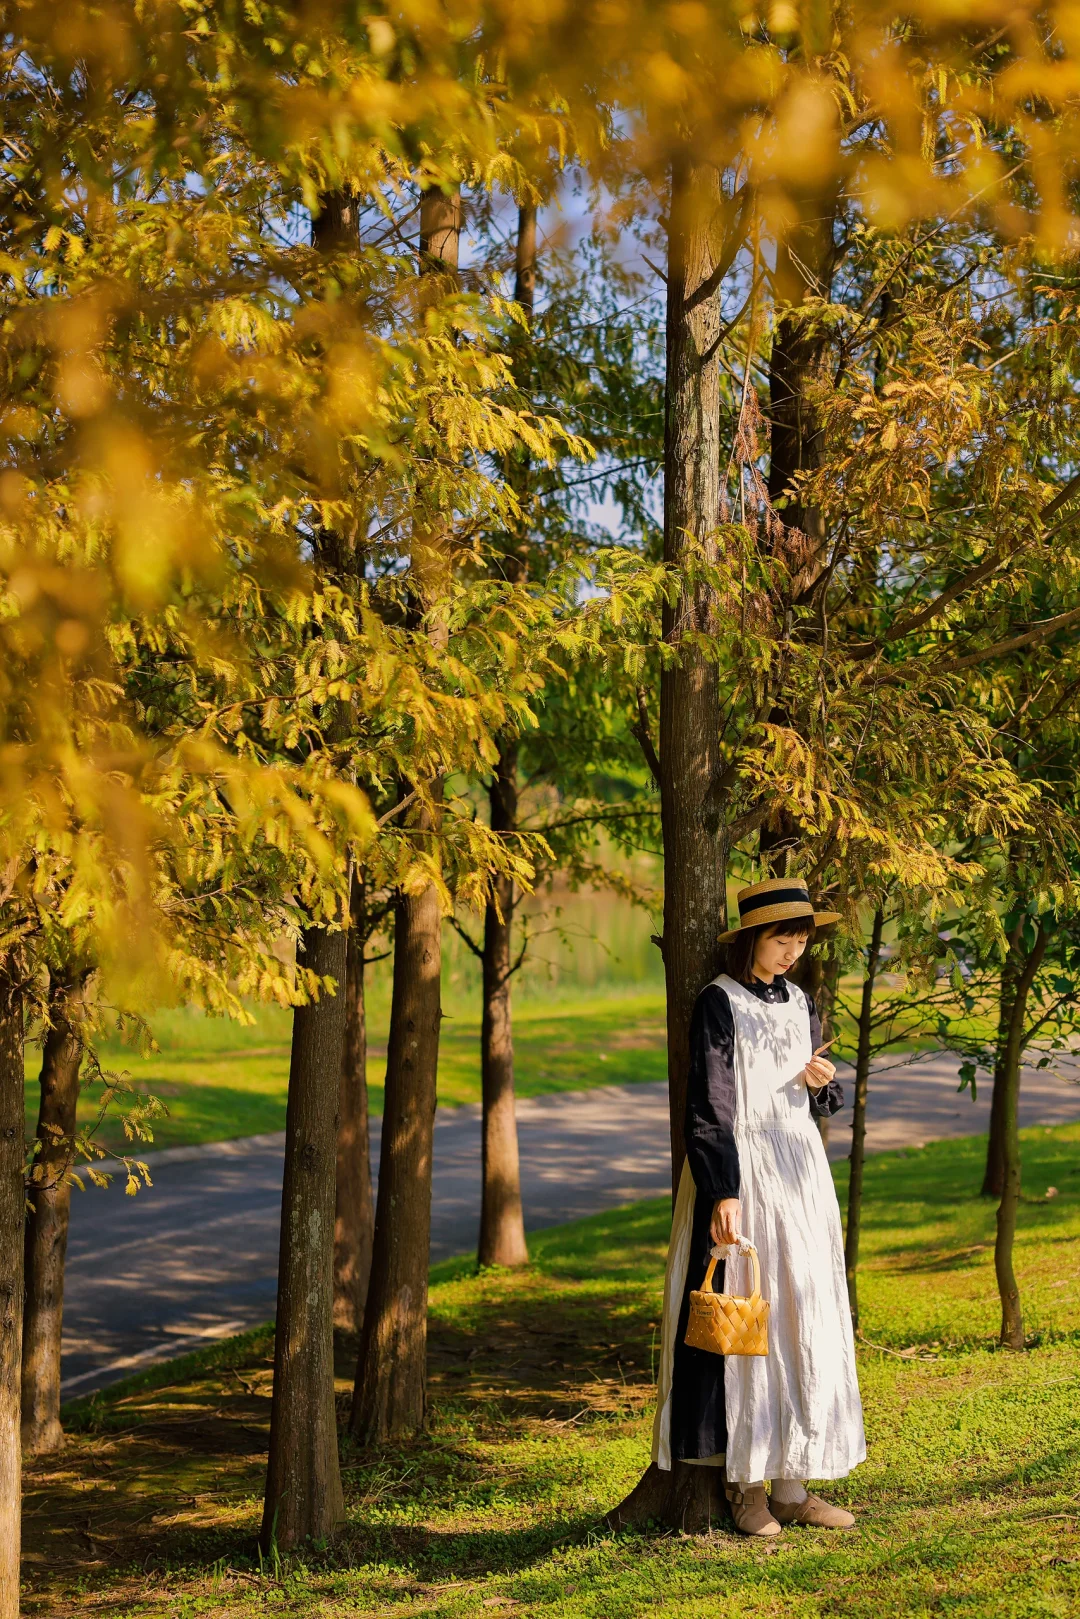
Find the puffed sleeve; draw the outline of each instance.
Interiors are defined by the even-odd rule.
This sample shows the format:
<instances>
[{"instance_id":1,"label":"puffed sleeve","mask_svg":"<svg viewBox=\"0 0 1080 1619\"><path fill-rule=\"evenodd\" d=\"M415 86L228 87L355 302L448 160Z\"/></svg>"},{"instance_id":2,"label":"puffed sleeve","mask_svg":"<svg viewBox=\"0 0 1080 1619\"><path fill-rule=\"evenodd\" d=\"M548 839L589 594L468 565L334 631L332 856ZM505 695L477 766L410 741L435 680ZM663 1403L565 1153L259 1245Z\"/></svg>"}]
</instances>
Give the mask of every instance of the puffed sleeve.
<instances>
[{"instance_id":1,"label":"puffed sleeve","mask_svg":"<svg viewBox=\"0 0 1080 1619\"><path fill-rule=\"evenodd\" d=\"M689 1164L697 1190L714 1201L740 1196L740 1168L734 1133L735 1103L734 1045L734 1018L726 991L711 984L699 994L692 1017L685 1136Z\"/></svg>"},{"instance_id":2,"label":"puffed sleeve","mask_svg":"<svg viewBox=\"0 0 1080 1619\"><path fill-rule=\"evenodd\" d=\"M830 1117L841 1109L844 1105L843 1091L839 1081L834 1078L828 1085L816 1091L808 1088L811 1116L815 1118ZM822 1043L822 1031L821 1022L813 998L807 994L810 1019L812 1049L817 1049Z\"/></svg>"}]
</instances>

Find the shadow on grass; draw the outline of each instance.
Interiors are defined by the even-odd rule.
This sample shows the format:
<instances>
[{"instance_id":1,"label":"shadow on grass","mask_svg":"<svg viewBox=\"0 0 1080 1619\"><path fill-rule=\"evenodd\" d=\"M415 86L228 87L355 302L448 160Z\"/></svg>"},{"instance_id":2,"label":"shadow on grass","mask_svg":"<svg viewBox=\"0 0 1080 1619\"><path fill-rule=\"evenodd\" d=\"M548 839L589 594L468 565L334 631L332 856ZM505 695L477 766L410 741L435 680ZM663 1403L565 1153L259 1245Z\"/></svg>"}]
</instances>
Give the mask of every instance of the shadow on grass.
<instances>
[{"instance_id":1,"label":"shadow on grass","mask_svg":"<svg viewBox=\"0 0 1080 1619\"><path fill-rule=\"evenodd\" d=\"M515 1573L549 1557L558 1548L583 1542L599 1526L599 1513L580 1513L541 1524L497 1529L447 1530L418 1526L392 1526L351 1515L348 1525L322 1557L323 1567L334 1568L378 1564L403 1576L411 1574L428 1581L440 1578L467 1580L496 1572Z\"/></svg>"}]
</instances>

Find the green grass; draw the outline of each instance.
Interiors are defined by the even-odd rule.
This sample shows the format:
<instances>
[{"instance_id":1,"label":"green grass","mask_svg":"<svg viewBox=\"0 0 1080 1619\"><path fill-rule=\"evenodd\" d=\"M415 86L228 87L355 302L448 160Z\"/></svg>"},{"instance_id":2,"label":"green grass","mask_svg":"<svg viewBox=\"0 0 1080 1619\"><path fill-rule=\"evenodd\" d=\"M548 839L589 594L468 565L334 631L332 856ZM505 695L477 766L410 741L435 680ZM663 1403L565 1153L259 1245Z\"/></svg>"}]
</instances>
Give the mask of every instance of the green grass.
<instances>
[{"instance_id":1,"label":"green grass","mask_svg":"<svg viewBox=\"0 0 1080 1619\"><path fill-rule=\"evenodd\" d=\"M1080 1609L1080 1125L1025 1132L1025 1191L1016 1256L1032 1346L1021 1356L994 1348L993 1209L975 1197L982 1143L966 1139L873 1158L868 1179L861 1295L866 1339L858 1354L870 1450L865 1466L826 1492L857 1512L858 1530L845 1537L792 1529L768 1546L734 1538L607 1532L601 1520L637 1477L646 1459L668 1209L662 1201L639 1205L535 1236L527 1271L474 1275L466 1261L450 1261L433 1271L430 1348L431 1428L420 1440L375 1454L343 1449L348 1523L338 1542L278 1567L260 1566L254 1552L269 1412L271 1335L266 1329L155 1370L71 1410L72 1439L61 1457L28 1466L26 1615L56 1617L77 1613L145 1619L255 1619L266 1614L373 1619L480 1619L497 1611L530 1619L790 1619L1066 1619ZM344 1411L351 1355L342 1345L339 1390Z\"/></svg>"},{"instance_id":2,"label":"green grass","mask_svg":"<svg viewBox=\"0 0 1080 1619\"><path fill-rule=\"evenodd\" d=\"M165 1009L153 1015L153 1027L159 1050L146 1055L115 1041L104 1045L99 1055L103 1069L122 1076L135 1093L157 1097L168 1112L152 1122L153 1148L198 1144L285 1129L291 1013L279 1007L257 1006L251 1026L208 1016L193 1008ZM666 1077L665 996L661 985L628 985L620 990L603 982L584 994L535 992L514 1006L514 1044L517 1093L526 1097L561 1091L662 1080ZM440 1038L438 1091L441 1105L455 1106L480 1101L480 1020L477 996L449 993ZM369 1094L373 1112L381 1114L389 1013L385 997L377 998L372 1009L368 1067ZM32 1043L27 1052L26 1118L29 1133L36 1127L38 1050ZM101 1086L89 1085L80 1099L80 1121L88 1125L99 1112ZM102 1143L116 1150L124 1140L116 1110L107 1117L99 1133Z\"/></svg>"},{"instance_id":3,"label":"green grass","mask_svg":"<svg viewBox=\"0 0 1080 1619\"><path fill-rule=\"evenodd\" d=\"M289 1065L290 1013L275 1007L260 1007L253 1027L183 1009L162 1012L153 1020L160 1051L145 1057L120 1045L106 1046L100 1055L103 1068L126 1074L137 1091L159 1096L169 1112L153 1123L154 1147L194 1144L284 1129ZM666 1074L664 998L659 988L644 991L526 999L515 1010L515 1064L518 1095L531 1096L555 1091L663 1079ZM443 1106L480 1101L480 1017L472 1004L451 1000L440 1036L439 1095ZM382 1111L388 1015L379 1005L371 1033L368 1071L371 1105L376 1114ZM81 1119L87 1123L96 1115L101 1087L91 1086L81 1098ZM31 1132L36 1125L36 1084L27 1083L27 1123ZM123 1138L118 1123L107 1119L101 1138L115 1148ZM28 1054L28 1079L33 1081L40 1058L33 1047Z\"/></svg>"}]
</instances>

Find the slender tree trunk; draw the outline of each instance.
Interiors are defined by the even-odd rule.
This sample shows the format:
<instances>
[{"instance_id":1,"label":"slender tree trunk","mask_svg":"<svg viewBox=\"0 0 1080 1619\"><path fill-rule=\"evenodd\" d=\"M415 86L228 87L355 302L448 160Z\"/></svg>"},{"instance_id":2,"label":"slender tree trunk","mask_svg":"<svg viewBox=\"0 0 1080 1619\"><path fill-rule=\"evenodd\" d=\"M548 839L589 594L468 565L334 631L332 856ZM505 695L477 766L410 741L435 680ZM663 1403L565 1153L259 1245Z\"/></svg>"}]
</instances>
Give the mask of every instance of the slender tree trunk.
<instances>
[{"instance_id":1,"label":"slender tree trunk","mask_svg":"<svg viewBox=\"0 0 1080 1619\"><path fill-rule=\"evenodd\" d=\"M883 911L879 908L874 915L863 984L858 1030L848 1197L845 1238L845 1265L849 1301L854 1331L859 1331L857 1279L864 1177L867 1102L874 987L880 960L883 928Z\"/></svg>"},{"instance_id":2,"label":"slender tree trunk","mask_svg":"<svg viewBox=\"0 0 1080 1619\"><path fill-rule=\"evenodd\" d=\"M1017 978L1001 1078L1003 1082L1002 1125L1003 1187L998 1209L995 1251L995 1269L1002 1310L1000 1342L1003 1347L1021 1351L1025 1344L1021 1302L1013 1264L1013 1252L1021 1185L1021 1166L1018 1119L1018 1108L1023 1037L1028 997L1046 950L1049 935L1045 926L1040 924L1032 950Z\"/></svg>"},{"instance_id":3,"label":"slender tree trunk","mask_svg":"<svg viewBox=\"0 0 1080 1619\"><path fill-rule=\"evenodd\" d=\"M720 968L719 935L726 925L726 860L719 788L721 771L719 686L716 664L682 640L684 632L710 632L713 606L699 590L684 589L676 603L664 608L664 641L680 648L677 661L662 672L660 691L660 778L665 890L663 946L667 997L667 1035L673 1199L681 1176L691 1014L698 993ZM718 347L720 312L718 295L692 300L717 267L714 218L720 201L717 174L711 167L693 168L681 158L673 170L668 252L664 531L664 560L675 567L685 565L695 547L709 554L719 522L720 413Z\"/></svg>"},{"instance_id":4,"label":"slender tree trunk","mask_svg":"<svg viewBox=\"0 0 1080 1619\"><path fill-rule=\"evenodd\" d=\"M806 537L797 541L800 561L796 566L795 595L811 589L825 564L826 537L821 510L805 502L798 489L797 474L818 470L823 456L824 444L819 393L828 380L827 359L832 338L826 325L802 314L782 313L772 344L769 375L771 440L770 445L769 494L774 505L780 502L786 531ZM827 194L807 200L802 219L782 238L777 250L774 284L777 304L802 306L812 299L830 299L837 253L833 233L837 202L836 192L831 187Z\"/></svg>"},{"instance_id":5,"label":"slender tree trunk","mask_svg":"<svg viewBox=\"0 0 1080 1619\"><path fill-rule=\"evenodd\" d=\"M399 894L395 909L393 985L371 1276L359 1351L349 1431L364 1444L377 1444L420 1431L426 1415L426 1351L433 1142L441 1004L441 909L436 885L429 883L417 892ZM462 211L460 193L428 190L421 199L419 252L422 292L434 302L457 287ZM414 530L410 583L417 608L435 608L450 584L446 534L437 524ZM436 647L446 647L446 625L435 615L428 632ZM419 818L418 830L429 835L435 830L427 814Z\"/></svg>"},{"instance_id":6,"label":"slender tree trunk","mask_svg":"<svg viewBox=\"0 0 1080 1619\"><path fill-rule=\"evenodd\" d=\"M366 938L363 878L354 870L350 895L351 925L348 936L346 973L341 992L345 1002L345 1040L338 1101L333 1277L333 1317L335 1327L354 1334L360 1330L370 1271L373 1216L366 1067L366 1021L364 995L364 953ZM312 244L323 254L349 256L359 252L359 211L356 196L346 188L323 194L312 219ZM323 532L318 542L322 559L335 571L362 577L364 556L334 533Z\"/></svg>"},{"instance_id":7,"label":"slender tree trunk","mask_svg":"<svg viewBox=\"0 0 1080 1619\"><path fill-rule=\"evenodd\" d=\"M804 990L814 1000L822 1027L823 1039L827 1039L826 1028L831 998L835 993L835 980L827 985L826 976L826 964L817 952L804 954L795 965L790 975L791 980ZM830 1136L830 1120L824 1115L815 1120L819 1136L824 1146L828 1147ZM837 964L830 962L830 970Z\"/></svg>"},{"instance_id":8,"label":"slender tree trunk","mask_svg":"<svg viewBox=\"0 0 1080 1619\"><path fill-rule=\"evenodd\" d=\"M822 965L817 1004L823 1032L823 1038L827 1040L832 1039L835 1034L834 1012L840 975L840 959L834 952Z\"/></svg>"},{"instance_id":9,"label":"slender tree trunk","mask_svg":"<svg viewBox=\"0 0 1080 1619\"><path fill-rule=\"evenodd\" d=\"M23 994L9 961L0 973L0 1234L0 1408L0 1619L18 1619L20 1604L21 1492L20 1385L23 1302L25 1141L24 1137Z\"/></svg>"},{"instance_id":10,"label":"slender tree trunk","mask_svg":"<svg viewBox=\"0 0 1080 1619\"><path fill-rule=\"evenodd\" d=\"M22 1395L22 1446L24 1454L39 1455L57 1451L63 1444L60 1410L61 1350L65 1257L68 1233L80 1069L83 1053L81 1022L81 988L57 981L50 988L50 1025L43 1045L37 1137L39 1148L31 1174L25 1240L25 1295L23 1316Z\"/></svg>"},{"instance_id":11,"label":"slender tree trunk","mask_svg":"<svg viewBox=\"0 0 1080 1619\"><path fill-rule=\"evenodd\" d=\"M344 1509L337 1445L333 1341L333 1276L337 1111L345 1032L346 933L311 927L302 932L303 963L317 974L334 978L337 992L294 1010L280 1235L273 1394L269 1457L261 1539L264 1550L275 1544L287 1550L307 1540L328 1538L342 1524Z\"/></svg>"},{"instance_id":12,"label":"slender tree trunk","mask_svg":"<svg viewBox=\"0 0 1080 1619\"><path fill-rule=\"evenodd\" d=\"M980 1195L1000 1199L1004 1189L1005 1179L1006 1081L1005 1074L1006 1056L1017 983L1022 967L1022 951L1020 939L1021 923L1008 938L1008 948L1002 966L999 995L999 1014L995 1045L995 1056L986 1165Z\"/></svg>"},{"instance_id":13,"label":"slender tree trunk","mask_svg":"<svg viewBox=\"0 0 1080 1619\"><path fill-rule=\"evenodd\" d=\"M521 1193L519 1151L515 1101L511 995L512 928L515 903L512 879L496 876L486 908L483 958L482 1065L482 1195L478 1253L479 1265L519 1266L528 1262ZM508 836L517 831L517 743L512 737L503 737L490 791L490 823L493 830ZM537 212L532 204L519 207L516 252L515 299L530 319L534 308L536 268ZM527 575L525 548L511 545L503 562L507 578L517 583ZM522 500L528 484L528 460L523 456L508 471Z\"/></svg>"},{"instance_id":14,"label":"slender tree trunk","mask_svg":"<svg viewBox=\"0 0 1080 1619\"><path fill-rule=\"evenodd\" d=\"M833 954L823 963L820 957L815 958L819 963L819 972L817 977L816 1000L822 1031L823 1040L830 1041L835 1033L833 1016L840 974L840 964L838 955ZM823 1116L817 1120L819 1135L826 1149L829 1145L831 1130L831 1120Z\"/></svg>"},{"instance_id":15,"label":"slender tree trunk","mask_svg":"<svg viewBox=\"0 0 1080 1619\"><path fill-rule=\"evenodd\" d=\"M772 339L769 367L769 499L782 518L783 535L767 539L769 548L784 558L791 572L791 604L785 613L784 635L792 633L791 606L808 598L826 566L827 536L821 511L802 497L798 475L820 467L824 446L819 394L827 381L831 331L820 319L782 312ZM802 215L778 241L773 279L776 306L800 306L815 298L830 298L836 255L832 231L838 199L832 189L825 195L804 199ZM798 848L803 832L794 815L780 809L761 827L759 844L763 866L774 876L787 875L791 854ZM781 702L770 712L770 724L788 728L791 716ZM819 1121L820 1132L827 1141L828 1121Z\"/></svg>"},{"instance_id":16,"label":"slender tree trunk","mask_svg":"<svg viewBox=\"0 0 1080 1619\"><path fill-rule=\"evenodd\" d=\"M483 1119L482 1132L482 1197L478 1257L480 1265L519 1266L529 1261L523 1219L515 1103L511 1002L511 937L515 889L511 878L502 874L493 880L493 895L486 908L483 959L482 1070ZM509 741L502 746L490 793L492 830L504 833L517 829L517 746Z\"/></svg>"},{"instance_id":17,"label":"slender tree trunk","mask_svg":"<svg viewBox=\"0 0 1080 1619\"><path fill-rule=\"evenodd\" d=\"M373 1239L374 1209L370 1156L369 1100L366 1075L367 1045L364 956L367 936L366 897L363 875L354 869L351 886L351 924L348 935L345 995L345 1033L339 1097L334 1245L334 1325L351 1334L360 1333L369 1283Z\"/></svg>"},{"instance_id":18,"label":"slender tree trunk","mask_svg":"<svg viewBox=\"0 0 1080 1619\"><path fill-rule=\"evenodd\" d=\"M354 1436L366 1445L411 1435L424 1425L426 1396L426 1320L430 1242L432 1150L440 1021L441 937L442 919L437 891L431 883L418 894L400 896L396 906L392 1003L371 1280L361 1339L350 1427Z\"/></svg>"}]
</instances>

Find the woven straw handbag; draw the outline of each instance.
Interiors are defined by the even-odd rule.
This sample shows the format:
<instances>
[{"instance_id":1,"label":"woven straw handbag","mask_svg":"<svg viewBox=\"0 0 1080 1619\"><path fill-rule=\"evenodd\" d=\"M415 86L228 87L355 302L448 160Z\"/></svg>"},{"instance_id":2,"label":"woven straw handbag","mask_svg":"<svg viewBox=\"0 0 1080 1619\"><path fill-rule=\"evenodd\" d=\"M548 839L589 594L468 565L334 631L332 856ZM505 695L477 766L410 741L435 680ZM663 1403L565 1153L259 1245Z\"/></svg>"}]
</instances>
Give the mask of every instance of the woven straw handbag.
<instances>
[{"instance_id":1,"label":"woven straw handbag","mask_svg":"<svg viewBox=\"0 0 1080 1619\"><path fill-rule=\"evenodd\" d=\"M768 1325L769 1303L760 1297L760 1268L756 1247L745 1241L739 1246L752 1259L753 1287L749 1298L713 1292L712 1283L719 1252L713 1248L701 1291L691 1290L689 1316L685 1339L686 1345L722 1355L766 1356L768 1352Z\"/></svg>"}]
</instances>

